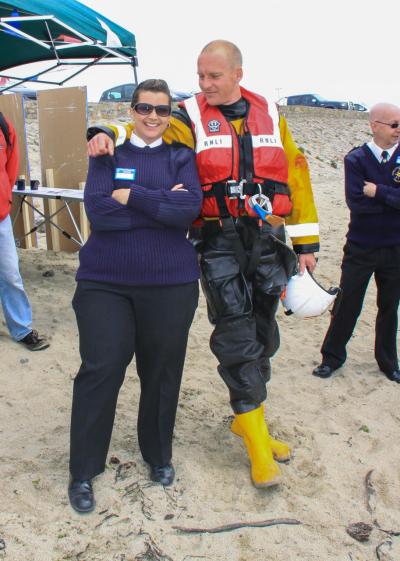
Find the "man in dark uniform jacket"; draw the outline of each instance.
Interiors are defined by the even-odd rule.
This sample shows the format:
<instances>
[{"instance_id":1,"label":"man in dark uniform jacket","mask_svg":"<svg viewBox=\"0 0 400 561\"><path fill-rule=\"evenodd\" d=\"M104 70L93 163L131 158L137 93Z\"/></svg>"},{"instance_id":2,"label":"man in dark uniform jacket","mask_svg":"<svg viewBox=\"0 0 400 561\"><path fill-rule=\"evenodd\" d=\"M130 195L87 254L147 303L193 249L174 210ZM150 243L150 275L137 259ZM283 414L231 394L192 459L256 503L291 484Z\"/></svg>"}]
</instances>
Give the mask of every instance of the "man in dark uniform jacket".
<instances>
[{"instance_id":1,"label":"man in dark uniform jacket","mask_svg":"<svg viewBox=\"0 0 400 561\"><path fill-rule=\"evenodd\" d=\"M377 290L377 302L378 310L375 329L375 357L379 367L389 380L400 383L400 373L397 352L398 309L400 294L400 149L399 145L400 129L400 108L387 103L379 103L370 110L370 125L374 137L371 141L349 152L344 159L346 201L350 211L350 220L344 252L341 281L342 297L333 310L330 325L321 348L323 362L312 371L315 376L327 378L346 361L346 346L352 334L362 307L365 294L370 278L374 274Z\"/></svg>"}]
</instances>

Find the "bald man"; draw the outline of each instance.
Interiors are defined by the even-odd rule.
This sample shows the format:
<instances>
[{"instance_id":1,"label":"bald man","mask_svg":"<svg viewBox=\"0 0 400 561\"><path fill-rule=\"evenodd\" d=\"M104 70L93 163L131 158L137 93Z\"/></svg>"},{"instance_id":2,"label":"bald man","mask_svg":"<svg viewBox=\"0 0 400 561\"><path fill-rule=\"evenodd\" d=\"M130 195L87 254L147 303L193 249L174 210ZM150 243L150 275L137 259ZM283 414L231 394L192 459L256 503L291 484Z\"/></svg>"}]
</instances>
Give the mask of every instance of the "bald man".
<instances>
[{"instance_id":1,"label":"bald man","mask_svg":"<svg viewBox=\"0 0 400 561\"><path fill-rule=\"evenodd\" d=\"M279 484L281 473L277 463L290 459L290 450L287 444L270 437L265 420L263 403L266 398L266 384L270 377L270 359L279 348L279 331L275 317L281 292L297 266L302 272L307 267L311 272L315 267L314 252L319 250L318 221L306 159L293 141L285 119L278 114L276 104L240 86L243 75L241 51L232 42L217 39L206 45L198 56L197 65L200 93L181 103L179 109L172 114L169 128L163 137L166 142L181 142L194 149L204 197L200 219L195 227L201 269L203 290L207 300L209 317L214 327L210 342L211 349L219 361L218 371L228 388L231 406L236 416L230 429L243 439L250 459L252 481L256 487L268 487ZM130 127L111 126L89 129L89 136L96 134L89 143L89 156L96 156L113 152L114 140L123 141L135 133ZM250 206L251 199L261 204L268 202L273 207L258 208L263 218ZM293 245L294 253L285 243L285 225ZM150 128L157 116L151 107L147 123ZM273 216L263 211L269 209Z\"/></svg>"},{"instance_id":2,"label":"bald man","mask_svg":"<svg viewBox=\"0 0 400 561\"><path fill-rule=\"evenodd\" d=\"M374 275L377 288L377 304L378 310L375 327L375 358L380 369L391 382L400 383L400 375L397 351L398 310L400 294L400 149L399 145L400 129L400 107L386 103L379 103L370 109L370 124L373 140L349 152L344 159L346 201L350 211L350 220L344 252L341 281L342 296L333 309L330 325L321 348L322 362L312 373L321 378L327 378L346 361L346 346L352 334L361 311L365 294L370 278Z\"/></svg>"}]
</instances>

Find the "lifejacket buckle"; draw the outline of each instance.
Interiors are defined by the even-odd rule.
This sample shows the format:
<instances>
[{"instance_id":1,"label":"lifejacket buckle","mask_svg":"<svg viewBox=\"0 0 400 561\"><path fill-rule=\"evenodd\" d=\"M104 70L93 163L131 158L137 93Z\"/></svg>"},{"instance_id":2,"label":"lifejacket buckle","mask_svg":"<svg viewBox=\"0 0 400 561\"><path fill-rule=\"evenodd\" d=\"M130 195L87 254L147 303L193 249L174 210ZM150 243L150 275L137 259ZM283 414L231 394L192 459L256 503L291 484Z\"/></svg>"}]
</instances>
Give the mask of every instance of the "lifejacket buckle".
<instances>
[{"instance_id":1,"label":"lifejacket buckle","mask_svg":"<svg viewBox=\"0 0 400 561\"><path fill-rule=\"evenodd\" d=\"M245 195L243 187L247 180L243 179L239 181L233 180L227 180L226 183L226 195L227 195L229 199L234 199L239 198L243 199L247 196Z\"/></svg>"}]
</instances>

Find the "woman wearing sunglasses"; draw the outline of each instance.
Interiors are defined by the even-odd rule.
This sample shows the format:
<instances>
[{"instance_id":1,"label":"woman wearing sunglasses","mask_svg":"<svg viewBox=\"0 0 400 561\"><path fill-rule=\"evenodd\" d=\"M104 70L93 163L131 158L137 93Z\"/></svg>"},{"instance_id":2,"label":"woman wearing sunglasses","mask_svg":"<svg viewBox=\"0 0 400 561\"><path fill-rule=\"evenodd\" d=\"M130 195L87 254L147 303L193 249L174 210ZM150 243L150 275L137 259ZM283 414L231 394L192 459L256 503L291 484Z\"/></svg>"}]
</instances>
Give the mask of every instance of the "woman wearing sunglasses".
<instances>
[{"instance_id":1,"label":"woman wearing sunglasses","mask_svg":"<svg viewBox=\"0 0 400 561\"><path fill-rule=\"evenodd\" d=\"M134 129L131 139L116 149L114 156L90 158L84 200L91 227L91 235L80 252L80 264L77 274L77 286L73 301L80 337L81 368L74 382L71 428L70 471L69 497L72 507L79 512L90 512L95 505L91 479L104 471L113 426L118 393L124 379L126 369L135 354L141 389L137 427L140 450L145 461L149 464L151 480L166 485L172 484L175 472L172 463L172 438L188 335L198 301L198 284L199 272L195 250L186 237L187 229L199 213L202 196L193 153L187 147L168 145L161 138L169 124L172 97L164 80L146 80L137 87L132 98L131 111Z\"/></svg>"}]
</instances>

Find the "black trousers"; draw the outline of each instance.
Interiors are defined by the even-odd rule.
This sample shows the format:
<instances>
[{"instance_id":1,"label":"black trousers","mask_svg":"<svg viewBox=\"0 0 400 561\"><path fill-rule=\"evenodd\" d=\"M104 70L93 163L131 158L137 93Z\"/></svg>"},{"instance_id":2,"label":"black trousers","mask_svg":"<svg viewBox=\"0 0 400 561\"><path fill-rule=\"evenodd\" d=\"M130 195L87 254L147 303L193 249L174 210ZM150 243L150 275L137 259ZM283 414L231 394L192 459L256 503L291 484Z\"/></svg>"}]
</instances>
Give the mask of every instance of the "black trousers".
<instances>
[{"instance_id":1,"label":"black trousers","mask_svg":"<svg viewBox=\"0 0 400 561\"><path fill-rule=\"evenodd\" d=\"M397 344L398 310L400 295L400 246L381 248L363 248L352 242L348 241L344 247L344 255L342 263L342 272L340 284L342 291L341 298L333 308L331 322L321 349L323 357L323 362L335 368L340 367L345 361L347 356L346 346L354 330L358 318L361 312L365 294L370 278L374 275L377 288L377 304L378 310L375 327L375 357L380 369L386 373L391 373L398 369Z\"/></svg>"},{"instance_id":2,"label":"black trousers","mask_svg":"<svg viewBox=\"0 0 400 561\"><path fill-rule=\"evenodd\" d=\"M283 243L284 235L283 227L275 230L265 223L261 229L257 220L247 218L239 219L236 226L249 263L253 263L253 270L246 273L240 269L238 258L231 241L217 225L206 228L200 252L201 282L207 301L209 319L215 327L211 336L210 347L219 362L218 371L228 388L230 396L230 403L235 413L244 413L257 408L266 398L266 383L270 377L270 369L269 360L279 348L280 341L278 325L275 318L281 292L296 267L297 259L294 253Z\"/></svg>"},{"instance_id":3,"label":"black trousers","mask_svg":"<svg viewBox=\"0 0 400 561\"><path fill-rule=\"evenodd\" d=\"M74 479L90 479L104 470L112 432L118 395L126 370L135 353L137 370L140 379L141 391L137 426L140 450L145 461L153 465L166 465L172 458L172 439L189 329L198 303L198 282L176 286L134 287L88 281L79 281L73 300L80 337L80 351L82 363L74 382L71 422L70 470Z\"/></svg>"}]
</instances>

